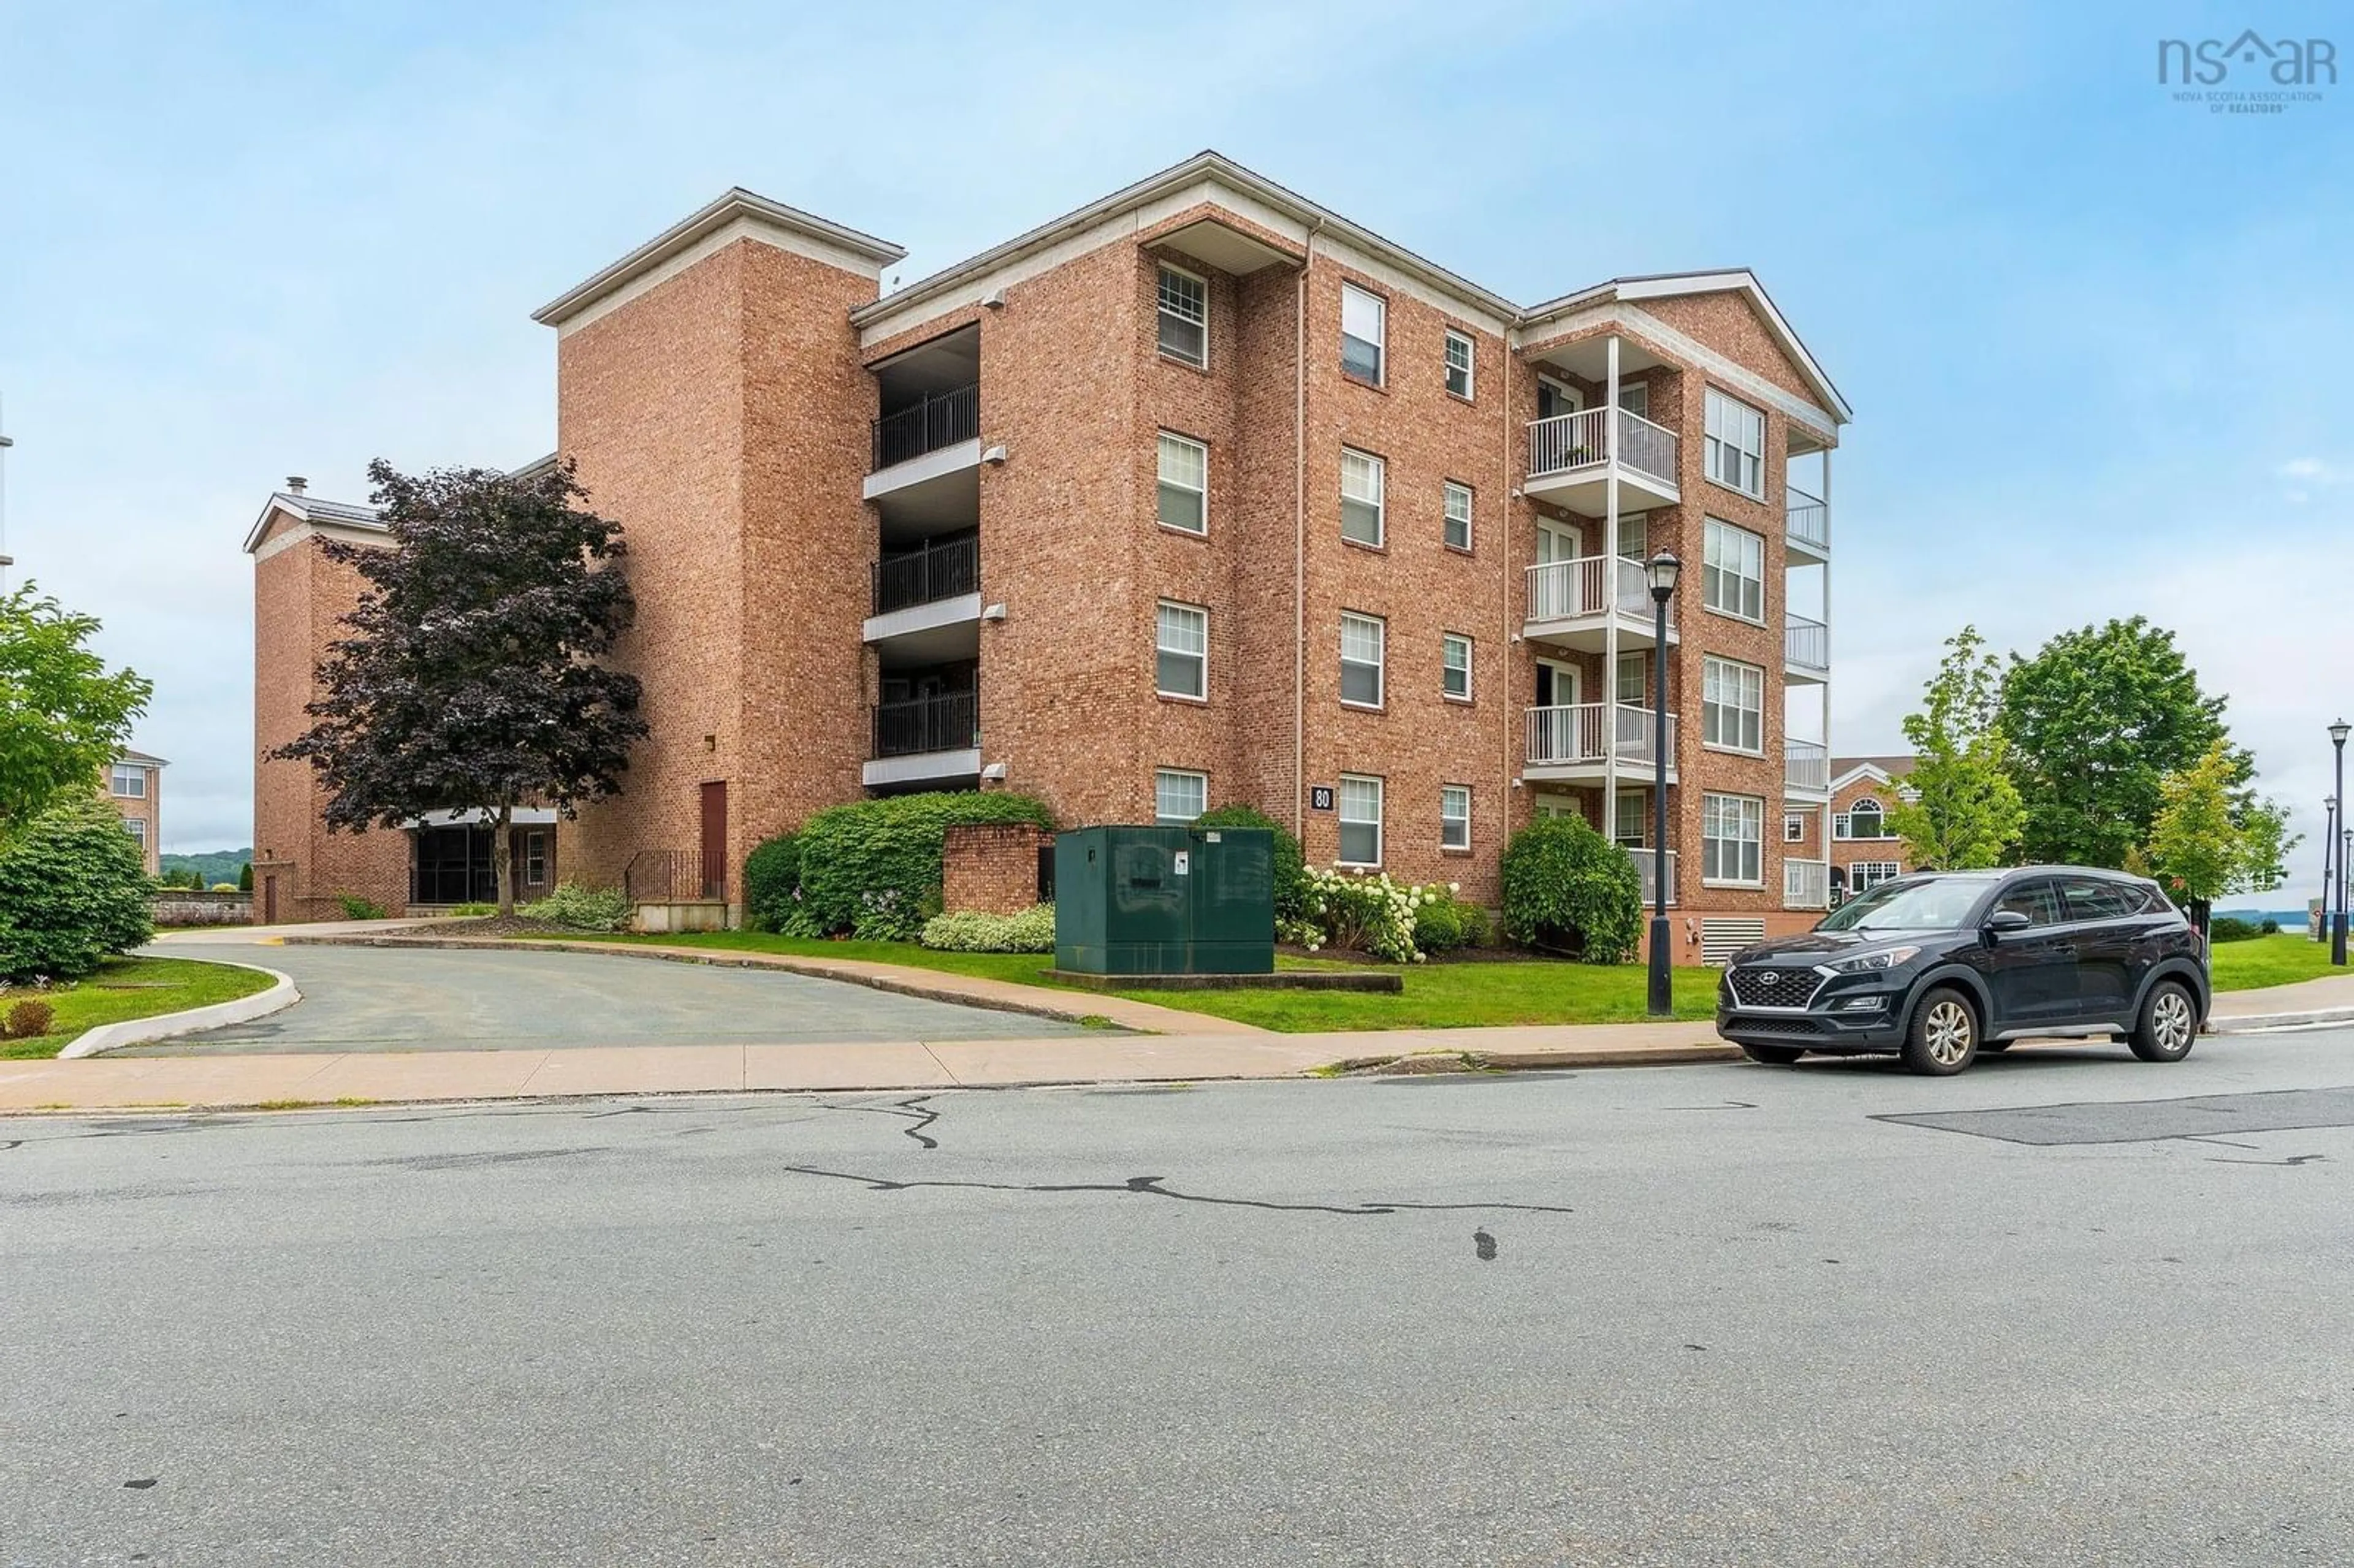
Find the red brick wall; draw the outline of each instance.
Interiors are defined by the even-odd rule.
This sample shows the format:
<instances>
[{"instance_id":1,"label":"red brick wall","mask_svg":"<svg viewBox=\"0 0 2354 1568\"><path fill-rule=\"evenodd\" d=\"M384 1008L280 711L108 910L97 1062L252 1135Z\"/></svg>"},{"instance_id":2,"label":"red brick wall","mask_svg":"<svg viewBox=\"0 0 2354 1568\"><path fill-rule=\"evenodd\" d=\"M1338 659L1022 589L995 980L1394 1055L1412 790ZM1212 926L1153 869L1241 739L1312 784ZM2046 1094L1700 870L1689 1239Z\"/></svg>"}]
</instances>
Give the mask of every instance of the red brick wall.
<instances>
[{"instance_id":1,"label":"red brick wall","mask_svg":"<svg viewBox=\"0 0 2354 1568\"><path fill-rule=\"evenodd\" d=\"M145 867L150 877L159 874L162 771L160 768L141 765L138 769L143 776L143 792L137 798L114 795L112 786L113 764L110 764L101 778L99 793L127 823L135 819L143 824Z\"/></svg>"},{"instance_id":2,"label":"red brick wall","mask_svg":"<svg viewBox=\"0 0 2354 1568\"><path fill-rule=\"evenodd\" d=\"M1003 915L1017 913L1037 904L1038 854L1045 834L1029 823L987 824L954 824L947 829L943 854L943 908L949 912L975 911Z\"/></svg>"}]
</instances>

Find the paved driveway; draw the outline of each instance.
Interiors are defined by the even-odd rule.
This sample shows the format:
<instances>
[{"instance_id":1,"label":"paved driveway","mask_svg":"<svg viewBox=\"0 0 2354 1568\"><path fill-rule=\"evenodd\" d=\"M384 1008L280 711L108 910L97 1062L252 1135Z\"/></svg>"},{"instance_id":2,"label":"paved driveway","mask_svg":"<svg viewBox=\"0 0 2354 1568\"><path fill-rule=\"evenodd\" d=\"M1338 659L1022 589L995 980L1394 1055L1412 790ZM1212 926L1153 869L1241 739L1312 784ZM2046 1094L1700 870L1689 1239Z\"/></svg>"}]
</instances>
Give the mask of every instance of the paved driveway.
<instances>
[{"instance_id":1,"label":"paved driveway","mask_svg":"<svg viewBox=\"0 0 2354 1568\"><path fill-rule=\"evenodd\" d=\"M567 952L246 945L214 941L194 953L175 943L158 952L261 965L292 975L304 998L291 1008L259 1021L111 1054L147 1055L527 1049L599 1046L854 1043L1024 1038L1091 1033L1057 1020L895 994L853 984L791 974Z\"/></svg>"}]
</instances>

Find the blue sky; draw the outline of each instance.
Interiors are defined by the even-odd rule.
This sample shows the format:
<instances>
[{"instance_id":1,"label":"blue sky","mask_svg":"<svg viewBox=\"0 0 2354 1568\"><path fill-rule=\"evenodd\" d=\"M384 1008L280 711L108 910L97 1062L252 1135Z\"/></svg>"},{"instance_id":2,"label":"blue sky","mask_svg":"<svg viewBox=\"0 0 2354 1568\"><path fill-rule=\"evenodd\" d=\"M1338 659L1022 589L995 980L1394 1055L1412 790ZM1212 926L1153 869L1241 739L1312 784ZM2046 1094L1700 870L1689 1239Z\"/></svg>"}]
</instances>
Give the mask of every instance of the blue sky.
<instances>
[{"instance_id":1,"label":"blue sky","mask_svg":"<svg viewBox=\"0 0 2354 1568\"><path fill-rule=\"evenodd\" d=\"M2176 630L2306 832L2296 883L2317 882L2329 717L2353 704L2344 574L2354 496L2354 404L2339 381L2354 344L2354 80L2279 117L2228 116L2172 101L2154 79L2160 37L2338 36L2354 69L2354 17L2327 5L1498 5L1119 7L405 5L0 6L0 386L10 435L7 540L23 576L106 619L105 651L158 681L140 745L168 757L166 847L241 846L249 828L249 569L239 539L280 475L307 473L316 494L363 500L365 461L516 463L553 446L553 336L528 312L736 183L907 245L910 280L1210 145L1508 296L1531 302L1618 273L1752 266L1858 410L1836 467L1834 742L1841 752L1887 749L1945 635L1966 620L2021 650L2068 626L2140 610Z\"/></svg>"}]
</instances>

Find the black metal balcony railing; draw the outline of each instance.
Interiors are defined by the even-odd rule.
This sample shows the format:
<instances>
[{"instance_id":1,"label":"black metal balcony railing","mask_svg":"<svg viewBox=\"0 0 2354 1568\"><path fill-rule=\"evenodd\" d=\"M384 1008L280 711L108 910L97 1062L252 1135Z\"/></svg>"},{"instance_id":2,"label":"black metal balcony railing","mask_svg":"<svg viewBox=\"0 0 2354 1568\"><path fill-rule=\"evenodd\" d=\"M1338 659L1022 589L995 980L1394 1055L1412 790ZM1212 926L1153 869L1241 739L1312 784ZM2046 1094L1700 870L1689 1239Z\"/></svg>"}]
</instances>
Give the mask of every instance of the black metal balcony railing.
<instances>
[{"instance_id":1,"label":"black metal balcony railing","mask_svg":"<svg viewBox=\"0 0 2354 1568\"><path fill-rule=\"evenodd\" d=\"M978 747L978 691L964 691L878 705L874 711L874 757L881 758Z\"/></svg>"},{"instance_id":2,"label":"black metal balcony railing","mask_svg":"<svg viewBox=\"0 0 2354 1568\"><path fill-rule=\"evenodd\" d=\"M648 850L638 851L625 865L623 878L624 894L633 902L673 902L695 899L724 899L727 893L725 863L707 863L700 850Z\"/></svg>"},{"instance_id":3,"label":"black metal balcony railing","mask_svg":"<svg viewBox=\"0 0 2354 1568\"><path fill-rule=\"evenodd\" d=\"M978 436L978 383L927 396L913 405L882 416L873 422L872 470L878 471Z\"/></svg>"},{"instance_id":4,"label":"black metal balcony railing","mask_svg":"<svg viewBox=\"0 0 2354 1568\"><path fill-rule=\"evenodd\" d=\"M874 567L872 612L876 615L978 591L978 535L969 534L926 545L916 551L887 556L878 561Z\"/></svg>"}]
</instances>

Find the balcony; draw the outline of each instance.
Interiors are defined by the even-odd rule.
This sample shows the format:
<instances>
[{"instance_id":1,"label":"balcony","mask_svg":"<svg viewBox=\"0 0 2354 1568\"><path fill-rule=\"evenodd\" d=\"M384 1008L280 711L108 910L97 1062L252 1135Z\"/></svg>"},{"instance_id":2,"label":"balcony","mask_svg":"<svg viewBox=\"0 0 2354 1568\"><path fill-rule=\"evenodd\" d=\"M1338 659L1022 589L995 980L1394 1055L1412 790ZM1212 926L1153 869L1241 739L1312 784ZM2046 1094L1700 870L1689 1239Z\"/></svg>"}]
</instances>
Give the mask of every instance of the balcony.
<instances>
[{"instance_id":1,"label":"balcony","mask_svg":"<svg viewBox=\"0 0 2354 1568\"><path fill-rule=\"evenodd\" d=\"M1829 663L1828 626L1821 622L1793 615L1788 618L1786 630L1785 680L1790 683L1817 683L1827 680Z\"/></svg>"},{"instance_id":2,"label":"balcony","mask_svg":"<svg viewBox=\"0 0 2354 1568\"><path fill-rule=\"evenodd\" d=\"M926 543L916 549L888 554L873 567L872 613L864 624L864 641L876 646L887 668L947 663L978 657L980 614L978 534L968 533Z\"/></svg>"},{"instance_id":3,"label":"balcony","mask_svg":"<svg viewBox=\"0 0 2354 1568\"><path fill-rule=\"evenodd\" d=\"M1596 703L1526 709L1526 747L1522 774L1529 780L1598 781L1605 779L1614 758L1622 774L1639 773L1637 782L1651 779L1658 752L1654 744L1654 721L1650 710L1628 705ZM1666 715L1668 781L1675 782L1676 715Z\"/></svg>"},{"instance_id":4,"label":"balcony","mask_svg":"<svg viewBox=\"0 0 2354 1568\"><path fill-rule=\"evenodd\" d=\"M1785 800L1827 801L1829 792L1829 760L1827 746L1821 743L1791 738L1786 740L1786 769Z\"/></svg>"},{"instance_id":5,"label":"balcony","mask_svg":"<svg viewBox=\"0 0 2354 1568\"><path fill-rule=\"evenodd\" d=\"M1649 846L1625 846L1638 873L1643 907L1647 912L1655 906L1656 868L1654 851ZM1671 849L1666 854L1668 883L1666 903L1671 907L1677 906L1677 853Z\"/></svg>"},{"instance_id":6,"label":"balcony","mask_svg":"<svg viewBox=\"0 0 2354 1568\"><path fill-rule=\"evenodd\" d=\"M871 758L864 767L864 782L870 787L938 783L976 778L980 771L978 691L967 690L880 704L874 708Z\"/></svg>"},{"instance_id":7,"label":"balcony","mask_svg":"<svg viewBox=\"0 0 2354 1568\"><path fill-rule=\"evenodd\" d=\"M1643 562L1598 555L1532 565L1525 569L1527 605L1522 636L1588 652L1604 650L1609 627L1616 620L1621 651L1649 647L1655 641L1654 607ZM1671 602L1668 624L1669 641L1678 640L1677 621Z\"/></svg>"},{"instance_id":8,"label":"balcony","mask_svg":"<svg viewBox=\"0 0 2354 1568\"><path fill-rule=\"evenodd\" d=\"M1793 486L1786 486L1787 546L1790 555L1807 557L1816 562L1828 563L1829 556L1828 503Z\"/></svg>"},{"instance_id":9,"label":"balcony","mask_svg":"<svg viewBox=\"0 0 2354 1568\"><path fill-rule=\"evenodd\" d=\"M1593 517L1605 514L1609 480L1618 480L1622 513L1679 503L1677 473L1679 439L1673 431L1622 408L1596 408L1533 421L1528 425L1528 472L1523 493Z\"/></svg>"},{"instance_id":10,"label":"balcony","mask_svg":"<svg viewBox=\"0 0 2354 1568\"><path fill-rule=\"evenodd\" d=\"M978 418L978 382L922 397L874 420L871 429L871 471L864 485L864 498L875 501L913 492L903 498L922 512L939 508L927 505L937 490L940 501L962 497L981 461Z\"/></svg>"},{"instance_id":11,"label":"balcony","mask_svg":"<svg viewBox=\"0 0 2354 1568\"><path fill-rule=\"evenodd\" d=\"M1829 907L1829 863L1785 858L1784 863L1784 907L1788 910L1823 910Z\"/></svg>"}]
</instances>

